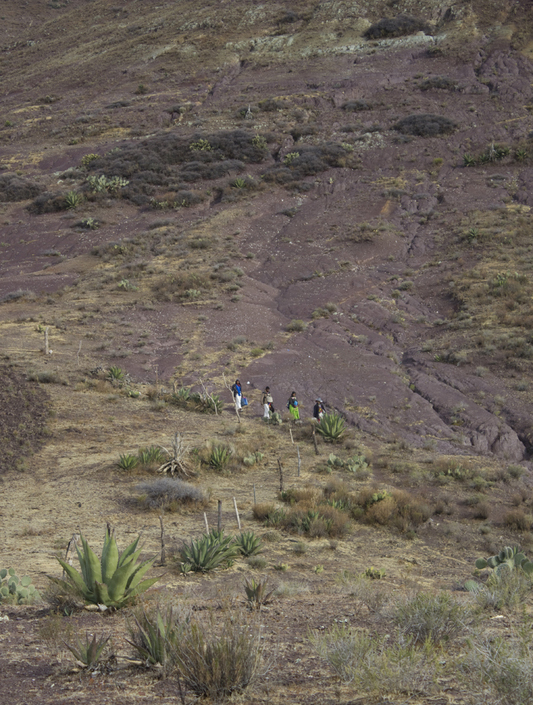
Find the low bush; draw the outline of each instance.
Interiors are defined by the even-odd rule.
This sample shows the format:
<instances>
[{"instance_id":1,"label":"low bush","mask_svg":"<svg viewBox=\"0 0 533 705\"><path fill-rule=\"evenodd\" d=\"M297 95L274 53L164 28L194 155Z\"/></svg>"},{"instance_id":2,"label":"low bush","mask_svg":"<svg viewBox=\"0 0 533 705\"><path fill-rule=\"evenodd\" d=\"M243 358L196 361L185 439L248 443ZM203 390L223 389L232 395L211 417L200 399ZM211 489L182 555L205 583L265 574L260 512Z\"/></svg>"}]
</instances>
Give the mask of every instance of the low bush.
<instances>
[{"instance_id":1,"label":"low bush","mask_svg":"<svg viewBox=\"0 0 533 705\"><path fill-rule=\"evenodd\" d=\"M241 692L247 688L259 674L263 663L263 638L261 626L251 615L234 614L227 612L221 620L219 614L211 613L207 617L197 616L187 624L181 636L176 654L178 668L186 686L198 696L208 697L217 702L235 692Z\"/></svg>"},{"instance_id":2,"label":"low bush","mask_svg":"<svg viewBox=\"0 0 533 705\"><path fill-rule=\"evenodd\" d=\"M355 112L372 110L373 106L365 100L358 100L348 101L342 105L342 109L348 112Z\"/></svg>"},{"instance_id":3,"label":"low bush","mask_svg":"<svg viewBox=\"0 0 533 705\"><path fill-rule=\"evenodd\" d=\"M450 640L464 633L473 620L473 612L470 606L464 605L452 598L449 594L443 593L435 595L421 593L397 607L394 616L394 620L401 634L412 639L414 643L423 644L429 639L436 644Z\"/></svg>"},{"instance_id":4,"label":"low bush","mask_svg":"<svg viewBox=\"0 0 533 705\"><path fill-rule=\"evenodd\" d=\"M307 328L307 324L303 320L299 319L293 319L286 327L287 332L303 332Z\"/></svg>"},{"instance_id":5,"label":"low bush","mask_svg":"<svg viewBox=\"0 0 533 705\"><path fill-rule=\"evenodd\" d=\"M383 696L388 693L413 693L429 695L434 690L439 668L437 653L429 644L423 649L419 649L412 641L400 639L393 641L388 638L353 629L347 626L334 625L323 632L313 632L310 637L311 644L342 681L351 683L359 690L370 692L376 690Z\"/></svg>"},{"instance_id":6,"label":"low bush","mask_svg":"<svg viewBox=\"0 0 533 705\"><path fill-rule=\"evenodd\" d=\"M433 137L448 134L454 131L457 127L456 123L446 117L430 114L415 114L406 117L398 121L393 127L397 131L404 134L427 137Z\"/></svg>"},{"instance_id":7,"label":"low bush","mask_svg":"<svg viewBox=\"0 0 533 705\"><path fill-rule=\"evenodd\" d=\"M139 498L139 503L146 508L168 511L170 512L175 511L180 507L193 504L203 506L207 503L207 498L204 492L200 489L188 483L177 478L164 477L138 484L136 488L141 494Z\"/></svg>"},{"instance_id":8,"label":"low bush","mask_svg":"<svg viewBox=\"0 0 533 705\"><path fill-rule=\"evenodd\" d=\"M434 76L426 79L419 83L418 86L422 91L433 90L437 89L440 90L446 90L453 91L457 90L457 82L453 80L443 76Z\"/></svg>"},{"instance_id":9,"label":"low bush","mask_svg":"<svg viewBox=\"0 0 533 705\"><path fill-rule=\"evenodd\" d=\"M24 177L10 173L0 174L0 202L17 202L37 197L43 190L40 185Z\"/></svg>"},{"instance_id":10,"label":"low bush","mask_svg":"<svg viewBox=\"0 0 533 705\"><path fill-rule=\"evenodd\" d=\"M381 38L396 37L410 35L422 31L427 34L431 34L431 27L424 21L411 16L402 14L390 19L385 18L370 26L366 31L363 36L367 39L373 40Z\"/></svg>"}]
</instances>

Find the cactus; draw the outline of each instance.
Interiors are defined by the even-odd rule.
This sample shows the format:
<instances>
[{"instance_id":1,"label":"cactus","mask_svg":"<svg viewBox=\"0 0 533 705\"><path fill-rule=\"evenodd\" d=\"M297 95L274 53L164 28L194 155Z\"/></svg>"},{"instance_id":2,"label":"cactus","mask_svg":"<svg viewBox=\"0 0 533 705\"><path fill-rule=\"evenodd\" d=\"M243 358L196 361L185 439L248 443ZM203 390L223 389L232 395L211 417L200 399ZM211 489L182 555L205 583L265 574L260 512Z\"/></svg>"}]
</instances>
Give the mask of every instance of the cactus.
<instances>
[{"instance_id":1,"label":"cactus","mask_svg":"<svg viewBox=\"0 0 533 705\"><path fill-rule=\"evenodd\" d=\"M7 569L0 569L0 602L10 602L18 604L28 604L32 603L40 598L40 594L31 582L31 578L24 576L19 579L16 574L15 569L11 568Z\"/></svg>"},{"instance_id":2,"label":"cactus","mask_svg":"<svg viewBox=\"0 0 533 705\"><path fill-rule=\"evenodd\" d=\"M499 575L502 570L514 570L520 568L530 577L533 573L533 563L526 558L525 554L521 552L518 546L511 547L506 546L497 554L486 559L482 558L477 559L475 563L475 567L480 570L489 567L493 569L495 574Z\"/></svg>"}]
</instances>

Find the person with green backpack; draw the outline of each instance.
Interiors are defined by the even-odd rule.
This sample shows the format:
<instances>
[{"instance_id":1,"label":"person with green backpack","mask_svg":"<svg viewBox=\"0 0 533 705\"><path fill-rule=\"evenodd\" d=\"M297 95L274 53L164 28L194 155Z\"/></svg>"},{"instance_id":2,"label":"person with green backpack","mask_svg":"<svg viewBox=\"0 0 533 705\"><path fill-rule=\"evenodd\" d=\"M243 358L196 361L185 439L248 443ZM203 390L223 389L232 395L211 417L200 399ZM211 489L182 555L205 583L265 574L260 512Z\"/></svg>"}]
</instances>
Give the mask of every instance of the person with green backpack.
<instances>
[{"instance_id":1,"label":"person with green backpack","mask_svg":"<svg viewBox=\"0 0 533 705\"><path fill-rule=\"evenodd\" d=\"M296 393L297 392L293 391L288 401L287 406L291 415L293 420L296 421L300 419L300 415L298 401L296 397Z\"/></svg>"}]
</instances>

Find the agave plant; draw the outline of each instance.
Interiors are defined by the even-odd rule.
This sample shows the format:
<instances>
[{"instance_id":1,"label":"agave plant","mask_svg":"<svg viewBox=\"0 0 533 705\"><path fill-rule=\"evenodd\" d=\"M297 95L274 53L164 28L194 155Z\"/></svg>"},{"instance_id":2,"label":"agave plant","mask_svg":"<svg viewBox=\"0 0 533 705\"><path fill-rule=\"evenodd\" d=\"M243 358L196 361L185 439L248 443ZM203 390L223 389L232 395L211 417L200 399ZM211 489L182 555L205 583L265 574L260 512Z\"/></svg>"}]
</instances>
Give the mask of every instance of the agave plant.
<instances>
[{"instance_id":1,"label":"agave plant","mask_svg":"<svg viewBox=\"0 0 533 705\"><path fill-rule=\"evenodd\" d=\"M231 449L224 445L218 445L213 447L209 458L209 462L215 469L220 470L227 464L230 458L231 454Z\"/></svg>"},{"instance_id":2,"label":"agave plant","mask_svg":"<svg viewBox=\"0 0 533 705\"><path fill-rule=\"evenodd\" d=\"M116 464L119 469L126 470L130 470L137 466L139 461L137 457L131 454L126 453L120 455L119 459Z\"/></svg>"},{"instance_id":3,"label":"agave plant","mask_svg":"<svg viewBox=\"0 0 533 705\"><path fill-rule=\"evenodd\" d=\"M85 603L98 605L108 609L119 609L132 602L137 596L145 591L159 579L159 577L142 580L143 576L153 564L154 558L138 564L141 549L137 549L140 536L128 546L120 555L115 538L107 527L100 561L89 546L85 538L81 535L82 550L76 547L81 569L81 574L72 566L59 558L57 559L67 575L68 580L60 579L49 576L52 581L69 591L73 590Z\"/></svg>"},{"instance_id":4,"label":"agave plant","mask_svg":"<svg viewBox=\"0 0 533 705\"><path fill-rule=\"evenodd\" d=\"M229 566L238 553L238 549L232 537L224 537L223 532L216 531L212 531L196 540L192 539L189 545L185 543L180 552L182 574L192 571L197 572L207 572L216 568L222 565Z\"/></svg>"},{"instance_id":5,"label":"agave plant","mask_svg":"<svg viewBox=\"0 0 533 705\"><path fill-rule=\"evenodd\" d=\"M146 469L152 466L160 466L166 458L166 453L161 447L152 445L152 446L140 449L138 453L138 459L141 466Z\"/></svg>"},{"instance_id":6,"label":"agave plant","mask_svg":"<svg viewBox=\"0 0 533 705\"><path fill-rule=\"evenodd\" d=\"M251 609L259 609L264 605L271 601L271 598L275 591L275 589L268 592L266 590L266 586L268 582L268 577L266 577L262 580L257 581L253 578L245 579L244 587L247 600Z\"/></svg>"},{"instance_id":7,"label":"agave plant","mask_svg":"<svg viewBox=\"0 0 533 705\"><path fill-rule=\"evenodd\" d=\"M345 431L345 422L343 418L336 414L333 413L329 414L324 414L316 428L317 431L323 436L326 441L334 441L339 439Z\"/></svg>"},{"instance_id":8,"label":"agave plant","mask_svg":"<svg viewBox=\"0 0 533 705\"><path fill-rule=\"evenodd\" d=\"M179 615L172 606L163 612L159 608L153 613L148 613L143 609L141 613L134 616L134 625L128 624L131 639L127 640L135 649L145 663L153 665L160 664L165 670L172 666L175 660L175 653L176 645L184 628Z\"/></svg>"},{"instance_id":9,"label":"agave plant","mask_svg":"<svg viewBox=\"0 0 533 705\"><path fill-rule=\"evenodd\" d=\"M108 373L108 378L112 381L122 381L125 377L123 370L119 367L114 365L109 368Z\"/></svg>"},{"instance_id":10,"label":"agave plant","mask_svg":"<svg viewBox=\"0 0 533 705\"><path fill-rule=\"evenodd\" d=\"M102 635L98 640L95 634L91 641L87 632L85 636L85 641L78 639L76 645L72 645L64 641L64 644L75 657L85 668L92 669L96 666L111 636Z\"/></svg>"},{"instance_id":11,"label":"agave plant","mask_svg":"<svg viewBox=\"0 0 533 705\"><path fill-rule=\"evenodd\" d=\"M252 531L244 532L235 538L235 544L238 550L243 556L248 557L259 554L262 550L262 543L260 538Z\"/></svg>"}]
</instances>

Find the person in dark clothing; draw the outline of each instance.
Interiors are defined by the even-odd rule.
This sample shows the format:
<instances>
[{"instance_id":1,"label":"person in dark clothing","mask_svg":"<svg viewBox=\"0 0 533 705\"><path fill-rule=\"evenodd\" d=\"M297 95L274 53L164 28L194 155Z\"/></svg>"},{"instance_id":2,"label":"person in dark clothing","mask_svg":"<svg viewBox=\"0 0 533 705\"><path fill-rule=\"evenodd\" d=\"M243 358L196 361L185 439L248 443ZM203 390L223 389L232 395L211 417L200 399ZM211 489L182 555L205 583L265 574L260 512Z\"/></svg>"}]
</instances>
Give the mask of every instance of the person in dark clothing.
<instances>
[{"instance_id":1,"label":"person in dark clothing","mask_svg":"<svg viewBox=\"0 0 533 705\"><path fill-rule=\"evenodd\" d=\"M320 398L317 398L315 402L313 413L313 416L319 423L322 418L325 412L325 408L323 402Z\"/></svg>"}]
</instances>

